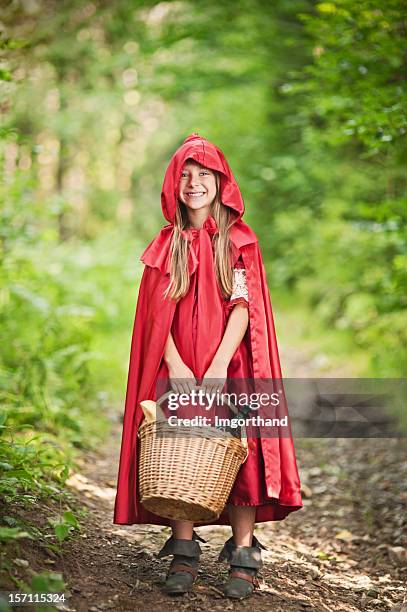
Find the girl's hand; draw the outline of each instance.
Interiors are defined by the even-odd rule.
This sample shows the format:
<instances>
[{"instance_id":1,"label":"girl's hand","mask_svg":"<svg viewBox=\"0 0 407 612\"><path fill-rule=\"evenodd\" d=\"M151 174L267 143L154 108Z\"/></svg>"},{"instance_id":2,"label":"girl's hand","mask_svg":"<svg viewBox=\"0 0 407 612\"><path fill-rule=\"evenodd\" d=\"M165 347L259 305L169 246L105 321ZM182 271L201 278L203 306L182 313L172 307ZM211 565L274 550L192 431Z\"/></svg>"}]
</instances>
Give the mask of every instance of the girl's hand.
<instances>
[{"instance_id":1,"label":"girl's hand","mask_svg":"<svg viewBox=\"0 0 407 612\"><path fill-rule=\"evenodd\" d=\"M194 375L191 369L181 360L177 360L174 364L167 364L169 374L170 382L172 388L177 394L185 393L189 394L196 385L196 380Z\"/></svg>"},{"instance_id":2,"label":"girl's hand","mask_svg":"<svg viewBox=\"0 0 407 612\"><path fill-rule=\"evenodd\" d=\"M227 376L227 365L225 361L221 360L214 359L206 372L202 381L201 387L207 395L216 394L217 391L221 392L224 386Z\"/></svg>"}]
</instances>

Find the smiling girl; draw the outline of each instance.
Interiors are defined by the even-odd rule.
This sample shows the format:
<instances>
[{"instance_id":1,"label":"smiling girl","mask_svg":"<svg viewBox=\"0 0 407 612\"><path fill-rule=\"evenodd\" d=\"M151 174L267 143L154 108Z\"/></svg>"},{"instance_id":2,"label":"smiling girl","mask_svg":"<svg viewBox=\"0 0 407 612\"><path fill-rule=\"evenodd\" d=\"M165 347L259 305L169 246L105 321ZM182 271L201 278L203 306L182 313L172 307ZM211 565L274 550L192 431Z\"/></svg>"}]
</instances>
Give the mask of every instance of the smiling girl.
<instances>
[{"instance_id":1,"label":"smiling girl","mask_svg":"<svg viewBox=\"0 0 407 612\"><path fill-rule=\"evenodd\" d=\"M177 393L188 393L199 384L208 394L222 389L226 380L282 378L271 306L263 262L256 235L242 219L244 204L238 185L222 152L213 144L196 134L191 134L172 157L165 174L161 198L163 214L169 222L141 255L145 267L140 287L132 340L114 520L116 524L148 523L172 526L172 535L161 550L159 556L173 555L164 588L168 594L184 593L192 588L197 573L201 550L193 522L171 521L149 512L141 505L137 485L137 431L143 416L139 401L155 398L157 380L167 378ZM250 439L248 458L239 471L225 509L214 524L231 524L233 534L220 552L219 559L229 561L231 571L223 592L230 598L248 597L257 585L256 575L262 564L261 545L254 535L255 522L282 520L291 512L302 508L300 485L292 437L268 437Z\"/></svg>"}]
</instances>

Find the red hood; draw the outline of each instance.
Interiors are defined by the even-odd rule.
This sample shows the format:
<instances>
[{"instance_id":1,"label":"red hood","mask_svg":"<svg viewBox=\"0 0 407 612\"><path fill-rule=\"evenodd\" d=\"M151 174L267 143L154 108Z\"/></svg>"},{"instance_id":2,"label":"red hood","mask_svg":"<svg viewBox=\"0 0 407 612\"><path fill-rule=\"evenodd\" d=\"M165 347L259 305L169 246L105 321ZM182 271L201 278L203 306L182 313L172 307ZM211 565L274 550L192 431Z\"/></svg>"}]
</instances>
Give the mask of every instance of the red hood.
<instances>
[{"instance_id":1,"label":"red hood","mask_svg":"<svg viewBox=\"0 0 407 612\"><path fill-rule=\"evenodd\" d=\"M231 208L235 217L230 229L230 237L234 248L233 261L234 263L239 255L239 250L246 245L257 242L257 236L253 231L241 218L244 212L244 203L238 186L231 170L222 152L210 142L194 133L187 137L181 146L172 157L165 174L161 195L162 211L169 224L162 228L158 235L147 247L140 258L143 263L151 267L156 267L165 275L170 275L171 244L174 228L174 222L179 190L179 181L184 164L187 159L191 158L208 168L219 171L221 179L220 183L221 199L223 203ZM193 273L197 265L197 259L192 248L190 252L189 265L189 273Z\"/></svg>"},{"instance_id":2,"label":"red hood","mask_svg":"<svg viewBox=\"0 0 407 612\"><path fill-rule=\"evenodd\" d=\"M234 212L237 220L244 214L244 204L242 196L233 174L221 150L209 141L195 133L193 133L186 138L183 143L174 154L167 168L164 179L161 195L161 199L163 215L171 224L174 222L175 214L179 192L179 183L181 174L184 164L187 159L191 158L206 167L219 172L221 178L220 183L221 199L222 203L230 207Z\"/></svg>"}]
</instances>

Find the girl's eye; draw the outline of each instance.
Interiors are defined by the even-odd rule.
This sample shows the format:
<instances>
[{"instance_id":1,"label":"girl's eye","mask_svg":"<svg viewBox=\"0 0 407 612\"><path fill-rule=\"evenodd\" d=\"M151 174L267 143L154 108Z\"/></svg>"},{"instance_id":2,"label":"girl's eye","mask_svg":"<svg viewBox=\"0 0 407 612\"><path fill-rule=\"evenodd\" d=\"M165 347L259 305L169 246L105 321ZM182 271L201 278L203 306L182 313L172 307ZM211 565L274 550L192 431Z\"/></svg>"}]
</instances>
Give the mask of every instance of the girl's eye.
<instances>
[{"instance_id":1,"label":"girl's eye","mask_svg":"<svg viewBox=\"0 0 407 612\"><path fill-rule=\"evenodd\" d=\"M187 178L188 176L188 174L184 172L181 174L181 178ZM206 171L201 171L200 174L207 175L211 174L209 172L205 170Z\"/></svg>"}]
</instances>

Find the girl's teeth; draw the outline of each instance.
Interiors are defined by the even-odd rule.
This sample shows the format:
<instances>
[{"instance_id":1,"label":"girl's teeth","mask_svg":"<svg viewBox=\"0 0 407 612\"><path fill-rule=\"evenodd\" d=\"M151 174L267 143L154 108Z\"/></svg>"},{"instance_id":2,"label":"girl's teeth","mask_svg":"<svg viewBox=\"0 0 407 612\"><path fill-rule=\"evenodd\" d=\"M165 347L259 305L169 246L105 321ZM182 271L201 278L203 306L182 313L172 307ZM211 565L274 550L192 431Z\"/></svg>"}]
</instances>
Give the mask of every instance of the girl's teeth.
<instances>
[{"instance_id":1,"label":"girl's teeth","mask_svg":"<svg viewBox=\"0 0 407 612\"><path fill-rule=\"evenodd\" d=\"M192 197L199 197L205 193L201 192L199 193L189 193L188 195Z\"/></svg>"}]
</instances>

